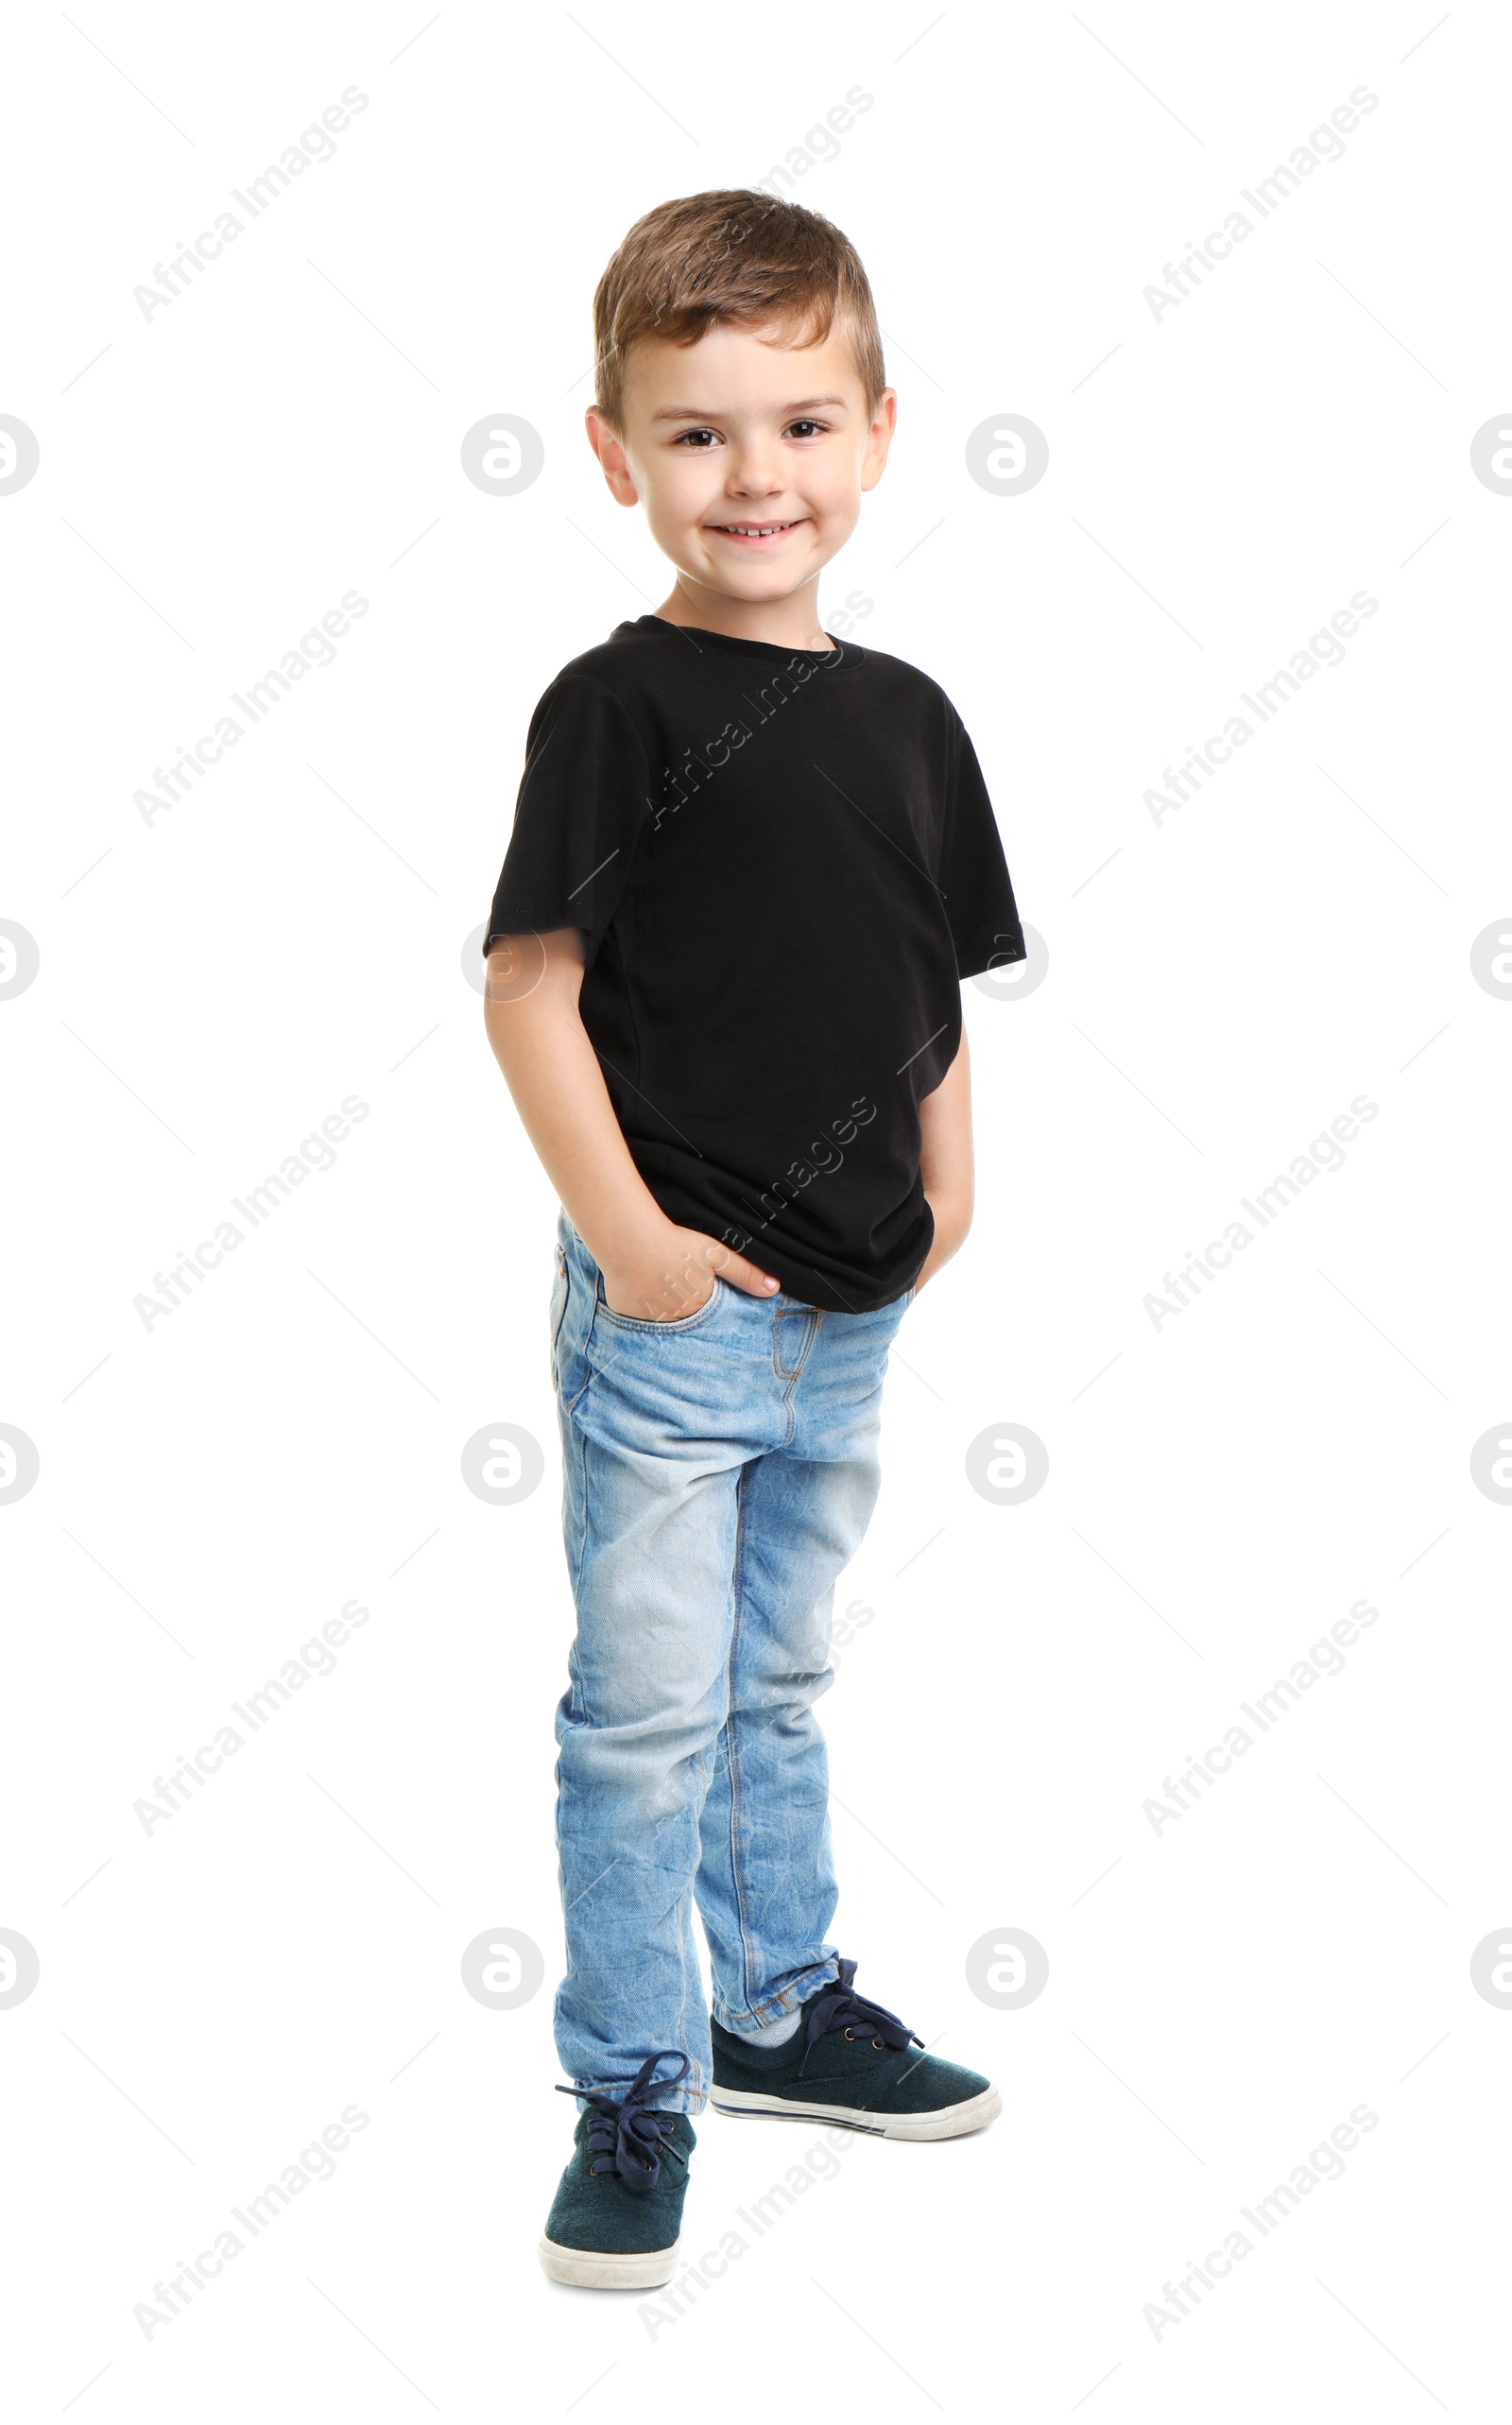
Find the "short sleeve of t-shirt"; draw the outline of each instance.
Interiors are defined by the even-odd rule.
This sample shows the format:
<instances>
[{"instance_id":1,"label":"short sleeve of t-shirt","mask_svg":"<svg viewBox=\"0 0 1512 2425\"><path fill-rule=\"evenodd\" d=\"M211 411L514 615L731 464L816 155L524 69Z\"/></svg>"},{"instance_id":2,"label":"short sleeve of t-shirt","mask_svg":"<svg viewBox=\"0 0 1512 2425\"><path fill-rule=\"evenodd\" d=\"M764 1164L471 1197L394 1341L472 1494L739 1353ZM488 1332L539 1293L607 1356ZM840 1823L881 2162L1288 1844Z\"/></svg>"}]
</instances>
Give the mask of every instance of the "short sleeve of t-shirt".
<instances>
[{"instance_id":1,"label":"short sleeve of t-shirt","mask_svg":"<svg viewBox=\"0 0 1512 2425\"><path fill-rule=\"evenodd\" d=\"M945 805L937 877L955 950L958 975L962 978L1026 958L1026 947L997 824L974 747L954 708L949 716Z\"/></svg>"},{"instance_id":2,"label":"short sleeve of t-shirt","mask_svg":"<svg viewBox=\"0 0 1512 2425\"><path fill-rule=\"evenodd\" d=\"M628 711L614 692L590 676L564 675L548 686L532 715L511 834L490 913L483 952L501 935L580 927L589 933L589 964L624 892L648 807L651 788L644 747Z\"/></svg>"}]
</instances>

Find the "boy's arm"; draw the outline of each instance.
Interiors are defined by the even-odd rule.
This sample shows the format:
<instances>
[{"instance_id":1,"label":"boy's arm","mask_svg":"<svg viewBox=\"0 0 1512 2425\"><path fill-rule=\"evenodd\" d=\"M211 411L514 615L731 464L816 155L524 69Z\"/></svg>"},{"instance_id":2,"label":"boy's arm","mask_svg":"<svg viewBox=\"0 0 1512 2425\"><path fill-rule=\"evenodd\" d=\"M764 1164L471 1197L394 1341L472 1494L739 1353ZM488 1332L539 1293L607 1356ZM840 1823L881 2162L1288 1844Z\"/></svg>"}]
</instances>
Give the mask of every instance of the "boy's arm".
<instances>
[{"instance_id":1,"label":"boy's arm","mask_svg":"<svg viewBox=\"0 0 1512 2425\"><path fill-rule=\"evenodd\" d=\"M920 1176L935 1219L935 1238L916 1285L916 1294L958 1249L970 1230L973 1210L974 1177L968 1043L964 1023L959 1050L943 1082L919 1104L921 1141Z\"/></svg>"},{"instance_id":2,"label":"boy's arm","mask_svg":"<svg viewBox=\"0 0 1512 2425\"><path fill-rule=\"evenodd\" d=\"M572 1223L604 1273L606 1298L612 1311L656 1320L683 1318L708 1300L715 1273L752 1295L771 1294L780 1283L719 1240L676 1224L662 1212L635 1167L577 1006L584 970L583 933L571 929L498 939L488 956L484 1014L489 1038L530 1140Z\"/></svg>"}]
</instances>

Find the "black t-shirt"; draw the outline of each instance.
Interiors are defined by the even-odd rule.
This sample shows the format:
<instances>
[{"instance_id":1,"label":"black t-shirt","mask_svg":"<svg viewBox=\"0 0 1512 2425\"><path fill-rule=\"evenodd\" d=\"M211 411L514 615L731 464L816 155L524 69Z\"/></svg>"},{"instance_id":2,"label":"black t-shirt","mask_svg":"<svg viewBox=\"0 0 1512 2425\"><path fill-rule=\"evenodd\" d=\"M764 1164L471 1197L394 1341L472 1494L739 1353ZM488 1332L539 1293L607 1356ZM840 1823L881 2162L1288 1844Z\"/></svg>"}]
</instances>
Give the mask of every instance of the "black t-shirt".
<instances>
[{"instance_id":1,"label":"black t-shirt","mask_svg":"<svg viewBox=\"0 0 1512 2425\"><path fill-rule=\"evenodd\" d=\"M960 978L1026 956L998 829L971 742L944 691L913 665L847 641L826 655L680 627L646 612L567 664L540 699L529 727L525 768L486 937L579 926L587 936L580 1013L637 1169L668 1218L730 1243L804 1302L833 1311L874 1311L916 1281L932 1243L933 1218L920 1187L919 1103L947 1075L961 1039Z\"/></svg>"}]
</instances>

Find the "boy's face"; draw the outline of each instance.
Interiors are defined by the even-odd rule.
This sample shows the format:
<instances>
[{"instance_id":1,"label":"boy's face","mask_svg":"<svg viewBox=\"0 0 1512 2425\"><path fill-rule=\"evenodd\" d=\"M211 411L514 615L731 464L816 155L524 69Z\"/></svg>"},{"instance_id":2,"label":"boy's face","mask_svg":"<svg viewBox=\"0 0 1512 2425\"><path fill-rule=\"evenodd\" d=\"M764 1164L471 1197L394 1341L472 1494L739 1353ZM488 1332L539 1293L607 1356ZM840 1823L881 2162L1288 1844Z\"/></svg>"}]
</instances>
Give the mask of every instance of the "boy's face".
<instances>
[{"instance_id":1,"label":"boy's face","mask_svg":"<svg viewBox=\"0 0 1512 2425\"><path fill-rule=\"evenodd\" d=\"M858 519L861 494L874 486L884 468L896 416L896 393L886 389L871 421L848 342L836 326L823 343L799 348L766 342L751 328L718 324L690 347L655 337L636 342L627 370L624 432L616 433L590 407L588 432L613 494L624 505L644 504L653 537L695 595L700 589L741 604L772 604L809 585L849 537Z\"/></svg>"}]
</instances>

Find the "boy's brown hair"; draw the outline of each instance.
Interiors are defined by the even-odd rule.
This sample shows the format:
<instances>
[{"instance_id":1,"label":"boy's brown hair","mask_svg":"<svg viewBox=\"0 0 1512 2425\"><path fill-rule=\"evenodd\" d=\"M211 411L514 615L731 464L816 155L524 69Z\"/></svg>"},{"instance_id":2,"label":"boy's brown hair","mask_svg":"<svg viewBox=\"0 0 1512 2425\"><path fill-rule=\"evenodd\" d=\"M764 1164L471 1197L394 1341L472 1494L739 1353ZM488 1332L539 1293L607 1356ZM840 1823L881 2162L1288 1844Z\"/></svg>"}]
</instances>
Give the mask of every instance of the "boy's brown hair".
<instances>
[{"instance_id":1,"label":"boy's brown hair","mask_svg":"<svg viewBox=\"0 0 1512 2425\"><path fill-rule=\"evenodd\" d=\"M869 418L874 415L885 383L881 338L868 280L853 246L829 220L802 206L748 189L713 190L660 204L633 224L600 278L593 299L596 408L623 435L627 361L635 340L653 335L690 345L719 322L772 329L792 344L822 344L837 320L850 343Z\"/></svg>"}]
</instances>

